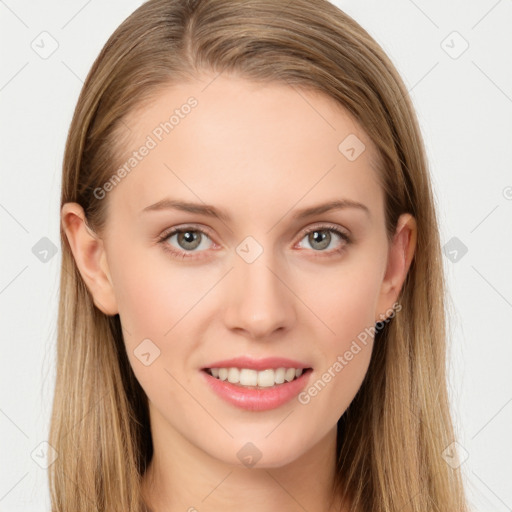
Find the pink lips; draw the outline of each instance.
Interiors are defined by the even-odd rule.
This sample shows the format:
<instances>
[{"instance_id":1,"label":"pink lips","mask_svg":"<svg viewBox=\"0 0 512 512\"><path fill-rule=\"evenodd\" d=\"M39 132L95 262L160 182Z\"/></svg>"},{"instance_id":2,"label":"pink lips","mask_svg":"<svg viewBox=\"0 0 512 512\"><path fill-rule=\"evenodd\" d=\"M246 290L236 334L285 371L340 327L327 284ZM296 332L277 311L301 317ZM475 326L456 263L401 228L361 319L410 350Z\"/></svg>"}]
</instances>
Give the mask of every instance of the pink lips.
<instances>
[{"instance_id":1,"label":"pink lips","mask_svg":"<svg viewBox=\"0 0 512 512\"><path fill-rule=\"evenodd\" d=\"M228 368L232 367L253 369L260 371L267 369L276 369L280 367L289 368L308 368L310 365L298 361L285 358L274 357L259 359L255 359L243 356L231 359L219 361L210 364L203 368Z\"/></svg>"},{"instance_id":2,"label":"pink lips","mask_svg":"<svg viewBox=\"0 0 512 512\"><path fill-rule=\"evenodd\" d=\"M217 361L206 367L201 372L211 389L220 397L229 403L239 408L251 411L263 411L277 408L288 402L301 392L306 385L312 371L307 364L284 358L268 358L257 360L246 357L240 357L228 360ZM226 381L222 381L212 376L204 370L211 368L231 368L229 367L245 368L257 370L276 369L280 367L289 368L304 369L304 374L290 382L286 382L269 388L253 389L230 383Z\"/></svg>"}]
</instances>

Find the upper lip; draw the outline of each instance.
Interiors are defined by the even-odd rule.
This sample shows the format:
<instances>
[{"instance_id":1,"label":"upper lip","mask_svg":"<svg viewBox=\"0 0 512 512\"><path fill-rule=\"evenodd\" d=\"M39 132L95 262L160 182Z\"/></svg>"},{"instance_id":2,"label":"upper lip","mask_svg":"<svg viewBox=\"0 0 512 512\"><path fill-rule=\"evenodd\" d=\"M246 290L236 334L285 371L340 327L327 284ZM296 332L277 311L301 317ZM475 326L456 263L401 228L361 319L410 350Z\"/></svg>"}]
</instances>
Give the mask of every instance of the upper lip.
<instances>
[{"instance_id":1,"label":"upper lip","mask_svg":"<svg viewBox=\"0 0 512 512\"><path fill-rule=\"evenodd\" d=\"M246 356L242 356L231 359L216 361L201 369L214 368L230 368L234 367L239 368L253 369L259 371L267 369L275 369L283 367L286 368L305 369L310 367L309 365L299 361L281 357L269 357L260 359L256 359Z\"/></svg>"}]
</instances>

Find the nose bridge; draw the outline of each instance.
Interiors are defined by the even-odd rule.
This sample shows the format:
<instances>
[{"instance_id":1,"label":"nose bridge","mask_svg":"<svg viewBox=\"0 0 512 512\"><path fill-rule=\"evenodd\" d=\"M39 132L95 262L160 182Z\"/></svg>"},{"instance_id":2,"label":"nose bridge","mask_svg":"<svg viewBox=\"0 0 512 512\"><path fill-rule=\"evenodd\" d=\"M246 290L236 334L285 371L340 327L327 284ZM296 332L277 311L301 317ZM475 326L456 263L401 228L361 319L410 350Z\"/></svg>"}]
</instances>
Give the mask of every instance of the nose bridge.
<instances>
[{"instance_id":1,"label":"nose bridge","mask_svg":"<svg viewBox=\"0 0 512 512\"><path fill-rule=\"evenodd\" d=\"M283 275L282 267L271 249L266 249L252 237L248 237L236 247L234 269L232 276L236 284L230 288L226 317L226 322L229 328L237 328L242 329L252 336L260 338L270 336L274 330L289 327L295 318L295 310L293 302L293 295L285 285L287 277Z\"/></svg>"}]
</instances>

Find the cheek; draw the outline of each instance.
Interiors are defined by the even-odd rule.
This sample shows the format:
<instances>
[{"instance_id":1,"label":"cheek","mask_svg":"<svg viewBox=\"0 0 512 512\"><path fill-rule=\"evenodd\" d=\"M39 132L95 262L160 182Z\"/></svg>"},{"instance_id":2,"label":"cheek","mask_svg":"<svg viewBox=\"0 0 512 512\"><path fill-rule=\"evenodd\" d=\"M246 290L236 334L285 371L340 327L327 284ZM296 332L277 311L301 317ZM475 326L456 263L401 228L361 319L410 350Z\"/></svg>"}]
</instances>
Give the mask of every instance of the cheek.
<instances>
[{"instance_id":1,"label":"cheek","mask_svg":"<svg viewBox=\"0 0 512 512\"><path fill-rule=\"evenodd\" d=\"M146 337L163 338L187 313L201 298L207 291L210 286L208 276L196 269L186 269L175 262L170 261L159 247L129 251L129 255L124 256L120 253L116 259L119 263L112 274L115 292L121 319L128 329Z\"/></svg>"},{"instance_id":2,"label":"cheek","mask_svg":"<svg viewBox=\"0 0 512 512\"><path fill-rule=\"evenodd\" d=\"M316 275L314 289L301 291L312 299L311 309L319 314L322 321L332 331L325 336L317 336L320 341L318 347L322 353L322 366L317 370L300 402L306 407L310 407L316 417L328 418L331 423L337 421L349 406L357 392L367 372L373 346L375 315L382 278L382 255L377 252L359 253L357 257L338 267L337 271Z\"/></svg>"},{"instance_id":3,"label":"cheek","mask_svg":"<svg viewBox=\"0 0 512 512\"><path fill-rule=\"evenodd\" d=\"M359 258L354 257L329 271L319 272L315 277L314 281L309 280L310 285L302 287L301 296L307 297L307 303L320 319L330 330L330 335L326 338L331 340L329 347L339 350L348 342L366 328L374 326L379 294L382 283L382 265L379 261L379 257L361 254Z\"/></svg>"},{"instance_id":4,"label":"cheek","mask_svg":"<svg viewBox=\"0 0 512 512\"><path fill-rule=\"evenodd\" d=\"M150 398L156 397L162 384L166 384L168 390L175 388L171 374L176 376L183 385L188 377L187 370L193 364L191 358L201 337L194 330L203 305L201 301L217 278L208 273L199 270L199 267L185 269L177 264L169 261L159 248L122 251L123 244L119 244L117 254L113 254L112 261L119 262L111 267L111 272L122 325L125 344L130 363L138 380Z\"/></svg>"}]
</instances>

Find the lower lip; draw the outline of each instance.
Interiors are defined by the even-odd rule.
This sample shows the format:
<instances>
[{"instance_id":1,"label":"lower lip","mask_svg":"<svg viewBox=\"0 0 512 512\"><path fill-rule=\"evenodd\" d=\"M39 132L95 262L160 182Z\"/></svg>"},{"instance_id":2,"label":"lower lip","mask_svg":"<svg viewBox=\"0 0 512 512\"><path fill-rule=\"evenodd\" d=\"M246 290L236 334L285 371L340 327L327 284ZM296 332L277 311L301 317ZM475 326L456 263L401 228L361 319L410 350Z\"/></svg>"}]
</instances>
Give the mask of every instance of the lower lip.
<instances>
[{"instance_id":1,"label":"lower lip","mask_svg":"<svg viewBox=\"0 0 512 512\"><path fill-rule=\"evenodd\" d=\"M298 395L305 386L310 374L312 370L308 369L300 376L292 381L266 388L256 389L251 389L220 380L210 375L206 371L202 370L207 382L215 393L229 403L239 408L252 411L263 411L277 408L288 402Z\"/></svg>"}]
</instances>

